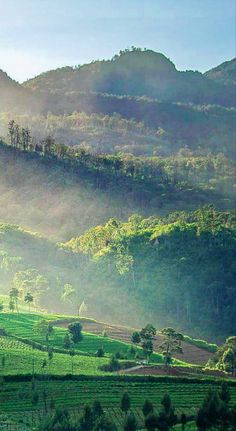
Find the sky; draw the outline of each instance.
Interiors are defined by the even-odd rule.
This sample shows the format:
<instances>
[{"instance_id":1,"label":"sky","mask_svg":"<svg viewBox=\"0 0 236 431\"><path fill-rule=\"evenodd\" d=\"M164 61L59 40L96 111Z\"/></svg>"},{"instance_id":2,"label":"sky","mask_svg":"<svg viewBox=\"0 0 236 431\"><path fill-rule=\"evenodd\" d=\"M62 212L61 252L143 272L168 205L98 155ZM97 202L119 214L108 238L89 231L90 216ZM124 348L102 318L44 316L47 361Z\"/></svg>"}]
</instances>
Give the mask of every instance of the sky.
<instances>
[{"instance_id":1,"label":"sky","mask_svg":"<svg viewBox=\"0 0 236 431\"><path fill-rule=\"evenodd\" d=\"M67 65L77 65L87 63L93 60L111 58L122 49L133 46L151 49L161 52L173 61L179 70L198 70L203 72L225 61L235 57L235 0L0 0L1 29L0 40L0 68L8 73L11 77L20 82L35 76L44 71Z\"/></svg>"}]
</instances>

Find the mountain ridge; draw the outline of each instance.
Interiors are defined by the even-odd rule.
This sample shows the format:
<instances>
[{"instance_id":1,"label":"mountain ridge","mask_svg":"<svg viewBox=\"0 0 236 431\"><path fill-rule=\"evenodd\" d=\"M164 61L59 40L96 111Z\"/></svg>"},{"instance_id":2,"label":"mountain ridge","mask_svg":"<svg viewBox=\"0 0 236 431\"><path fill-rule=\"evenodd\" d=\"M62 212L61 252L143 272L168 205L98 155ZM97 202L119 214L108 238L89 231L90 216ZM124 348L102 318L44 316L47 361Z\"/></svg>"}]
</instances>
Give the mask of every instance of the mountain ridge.
<instances>
[{"instance_id":1,"label":"mountain ridge","mask_svg":"<svg viewBox=\"0 0 236 431\"><path fill-rule=\"evenodd\" d=\"M99 60L76 67L65 67L46 72L35 77L23 83L24 87L43 92L48 91L52 93L59 91L63 93L78 91L91 91L116 95L147 96L152 98L156 98L161 101L182 102L201 104L220 104L224 106L235 106L234 96L231 91L231 86L219 83L209 79L203 74L197 71L178 71L173 62L164 55L150 50L141 50L137 49L120 51L119 55L115 55L111 60Z\"/></svg>"}]
</instances>

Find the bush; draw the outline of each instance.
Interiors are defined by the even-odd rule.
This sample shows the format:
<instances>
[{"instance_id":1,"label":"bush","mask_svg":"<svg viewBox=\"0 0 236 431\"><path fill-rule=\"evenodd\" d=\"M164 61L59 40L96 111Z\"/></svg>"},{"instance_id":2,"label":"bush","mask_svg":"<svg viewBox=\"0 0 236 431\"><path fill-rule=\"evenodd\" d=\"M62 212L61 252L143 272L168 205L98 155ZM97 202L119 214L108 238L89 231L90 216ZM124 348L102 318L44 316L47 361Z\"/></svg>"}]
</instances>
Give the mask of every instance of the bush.
<instances>
[{"instance_id":1,"label":"bush","mask_svg":"<svg viewBox=\"0 0 236 431\"><path fill-rule=\"evenodd\" d=\"M111 372L120 370L121 369L121 365L118 360L114 357L112 357L109 362L110 363L101 366L100 369L103 371Z\"/></svg>"},{"instance_id":2,"label":"bush","mask_svg":"<svg viewBox=\"0 0 236 431\"><path fill-rule=\"evenodd\" d=\"M4 328L0 328L0 336L7 336L7 333L5 329Z\"/></svg>"},{"instance_id":3,"label":"bush","mask_svg":"<svg viewBox=\"0 0 236 431\"><path fill-rule=\"evenodd\" d=\"M101 366L99 368L100 370L109 372L118 371L122 369L126 369L131 368L135 366L135 362L131 361L119 362L117 358L116 357L112 357L109 363Z\"/></svg>"},{"instance_id":4,"label":"bush","mask_svg":"<svg viewBox=\"0 0 236 431\"><path fill-rule=\"evenodd\" d=\"M99 357L104 357L105 353L103 348L99 348L96 353L96 356Z\"/></svg>"},{"instance_id":5,"label":"bush","mask_svg":"<svg viewBox=\"0 0 236 431\"><path fill-rule=\"evenodd\" d=\"M122 360L127 359L127 355L126 355L121 352L117 352L115 355L116 359L124 359Z\"/></svg>"}]
</instances>

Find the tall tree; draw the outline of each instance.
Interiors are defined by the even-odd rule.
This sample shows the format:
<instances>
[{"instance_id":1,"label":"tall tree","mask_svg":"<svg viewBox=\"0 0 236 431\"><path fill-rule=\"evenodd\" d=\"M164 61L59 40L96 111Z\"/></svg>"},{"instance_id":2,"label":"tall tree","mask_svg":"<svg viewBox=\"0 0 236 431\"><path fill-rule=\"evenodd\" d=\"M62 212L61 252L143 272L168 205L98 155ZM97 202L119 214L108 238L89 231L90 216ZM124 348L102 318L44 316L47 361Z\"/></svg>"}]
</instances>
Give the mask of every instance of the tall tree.
<instances>
[{"instance_id":1,"label":"tall tree","mask_svg":"<svg viewBox=\"0 0 236 431\"><path fill-rule=\"evenodd\" d=\"M172 328L165 328L161 330L161 334L163 335L163 340L161 344L160 343L159 348L162 352L165 358L165 365L167 366L171 364L172 358L173 353L183 353L181 342L182 342L184 338L182 334L177 332Z\"/></svg>"},{"instance_id":2,"label":"tall tree","mask_svg":"<svg viewBox=\"0 0 236 431\"><path fill-rule=\"evenodd\" d=\"M28 305L29 309L29 313L30 311L31 304L32 304L34 299L32 294L29 292L28 291L24 298L24 300Z\"/></svg>"}]
</instances>

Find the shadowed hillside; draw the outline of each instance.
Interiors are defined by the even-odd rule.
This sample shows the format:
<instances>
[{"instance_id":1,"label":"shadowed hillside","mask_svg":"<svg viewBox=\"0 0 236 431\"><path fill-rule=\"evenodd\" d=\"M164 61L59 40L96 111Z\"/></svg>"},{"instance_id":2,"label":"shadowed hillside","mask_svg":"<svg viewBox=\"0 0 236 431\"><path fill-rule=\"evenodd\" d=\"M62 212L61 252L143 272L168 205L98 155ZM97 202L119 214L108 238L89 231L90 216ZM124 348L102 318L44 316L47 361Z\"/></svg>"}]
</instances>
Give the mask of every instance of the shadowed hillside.
<instances>
[{"instance_id":1,"label":"shadowed hillside","mask_svg":"<svg viewBox=\"0 0 236 431\"><path fill-rule=\"evenodd\" d=\"M76 91L90 91L120 95L143 96L147 96L164 101L181 102L190 102L196 104L219 104L225 106L234 106L235 102L235 98L230 85L219 84L206 78L205 76L198 72L189 71L183 72L177 71L174 64L162 54L149 50L143 50L136 48L132 50L120 51L119 55L115 55L111 60L95 61L89 64L74 68L70 67L66 67L44 73L26 82L25 87L42 92L54 93L58 91L64 93L70 93Z\"/></svg>"}]
</instances>

